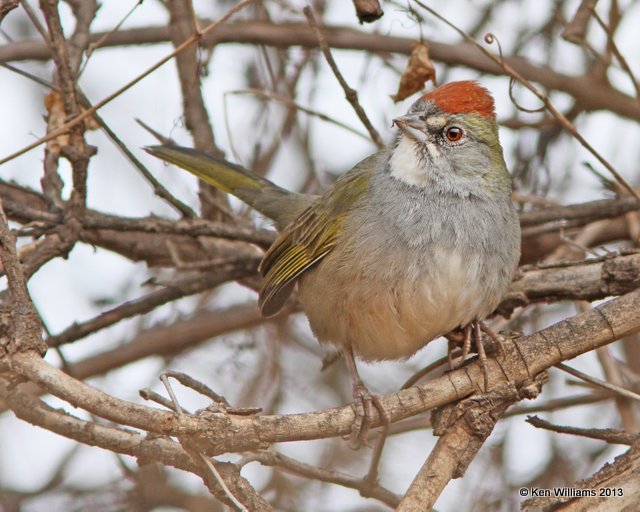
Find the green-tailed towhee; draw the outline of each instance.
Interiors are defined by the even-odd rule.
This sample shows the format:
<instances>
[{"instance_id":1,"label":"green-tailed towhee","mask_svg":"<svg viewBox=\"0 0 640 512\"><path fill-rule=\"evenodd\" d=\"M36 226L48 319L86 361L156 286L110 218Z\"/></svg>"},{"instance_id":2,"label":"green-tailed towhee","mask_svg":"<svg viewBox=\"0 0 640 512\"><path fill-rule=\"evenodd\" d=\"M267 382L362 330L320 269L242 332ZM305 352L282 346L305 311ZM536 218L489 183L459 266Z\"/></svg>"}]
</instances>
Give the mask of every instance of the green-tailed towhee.
<instances>
[{"instance_id":1,"label":"green-tailed towhee","mask_svg":"<svg viewBox=\"0 0 640 512\"><path fill-rule=\"evenodd\" d=\"M488 91L472 80L448 83L419 98L405 115L393 120L399 130L392 145L360 161L321 196L292 193L243 168L191 149L166 145L147 148L150 153L187 170L216 187L234 195L276 222L280 235L266 253L259 268L264 277L258 301L263 315L277 314L297 282L299 297L312 329L320 342L334 344L344 352L353 377L355 402L372 401L356 372L353 353L368 361L408 358L430 341L459 327L465 328L465 341L469 341L473 324L477 341L481 340L479 322L495 309L510 283L520 256L520 231L518 218L511 201L511 182L499 141L493 100Z\"/></svg>"}]
</instances>

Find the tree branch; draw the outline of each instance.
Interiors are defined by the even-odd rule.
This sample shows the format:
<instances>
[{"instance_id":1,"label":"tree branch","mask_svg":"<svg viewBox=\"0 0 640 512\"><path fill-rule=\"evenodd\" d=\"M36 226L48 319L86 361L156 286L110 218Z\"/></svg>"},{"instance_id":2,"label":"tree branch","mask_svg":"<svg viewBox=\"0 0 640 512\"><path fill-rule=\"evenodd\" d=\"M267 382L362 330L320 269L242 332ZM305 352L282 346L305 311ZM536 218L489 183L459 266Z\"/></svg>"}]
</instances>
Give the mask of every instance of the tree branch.
<instances>
[{"instance_id":1,"label":"tree branch","mask_svg":"<svg viewBox=\"0 0 640 512\"><path fill-rule=\"evenodd\" d=\"M566 92L575 98L585 110L609 110L625 118L640 119L640 104L632 97L620 92L607 83L594 81L587 75L573 76L557 72L551 68L531 63L527 59L516 56L505 56L504 62L528 80L538 83L546 89ZM227 43L261 44L286 48L292 46L317 47L317 41L311 29L306 24L292 23L277 24L257 21L231 23L218 27L214 33L203 37L203 44L209 46ZM351 28L324 25L323 32L329 46L336 49L363 50L381 54L392 53L410 55L413 39L362 32ZM487 74L504 75L503 70L469 43L447 44L424 39L429 44L431 60L454 66L464 66ZM104 47L156 43L170 41L170 35L167 27L153 27L139 29L123 30L112 34ZM50 58L50 49L39 41L22 41L0 47L0 62L27 60L46 60ZM91 40L95 42L106 34L101 32L92 34Z\"/></svg>"},{"instance_id":2,"label":"tree branch","mask_svg":"<svg viewBox=\"0 0 640 512\"><path fill-rule=\"evenodd\" d=\"M183 416L179 418L164 412L117 399L76 380L44 362L35 353L21 353L5 358L12 370L39 385L49 393L108 420L165 435L190 434L191 440L204 453L211 455L222 453L254 450L276 442L294 441L343 436L350 432L355 417L352 405L312 413L277 416L235 417L231 415L208 415L202 418ZM558 363L640 331L640 317L636 314L640 306L640 289L584 313L565 320L531 335L504 342L504 356L487 360L486 367L490 390L511 381L517 389L530 387L533 378L541 372ZM449 373L431 382L381 397L381 401L392 422L400 420L458 400L484 389L484 373L481 363L476 362ZM380 426L380 419L376 416L372 426Z\"/></svg>"}]
</instances>

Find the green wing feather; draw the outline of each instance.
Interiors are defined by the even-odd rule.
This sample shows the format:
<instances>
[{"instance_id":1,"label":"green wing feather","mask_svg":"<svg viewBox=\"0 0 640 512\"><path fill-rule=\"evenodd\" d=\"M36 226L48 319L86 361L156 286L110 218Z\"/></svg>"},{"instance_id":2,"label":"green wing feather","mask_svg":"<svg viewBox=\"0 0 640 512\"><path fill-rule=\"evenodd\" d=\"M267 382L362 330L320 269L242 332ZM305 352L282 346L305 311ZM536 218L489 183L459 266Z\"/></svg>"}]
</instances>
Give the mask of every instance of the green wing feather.
<instances>
[{"instance_id":1,"label":"green wing feather","mask_svg":"<svg viewBox=\"0 0 640 512\"><path fill-rule=\"evenodd\" d=\"M274 315L279 311L290 294L297 279L306 271L315 265L335 247L347 213L366 190L369 180L369 174L361 163L347 173L323 196L301 214L295 221L285 228L264 256L259 269L264 277L260 291L259 304L261 313L266 316Z\"/></svg>"},{"instance_id":2,"label":"green wing feather","mask_svg":"<svg viewBox=\"0 0 640 512\"><path fill-rule=\"evenodd\" d=\"M233 194L257 210L276 221L279 227L285 226L280 235L265 254L259 269L264 277L260 292L259 305L263 315L270 316L278 312L292 291L297 278L327 255L336 246L347 213L367 189L374 159L378 157L379 152L365 159L340 178L332 188L320 198L286 191L251 171L217 157L193 149L170 145L148 147L144 149L155 156L179 166L223 191Z\"/></svg>"}]
</instances>

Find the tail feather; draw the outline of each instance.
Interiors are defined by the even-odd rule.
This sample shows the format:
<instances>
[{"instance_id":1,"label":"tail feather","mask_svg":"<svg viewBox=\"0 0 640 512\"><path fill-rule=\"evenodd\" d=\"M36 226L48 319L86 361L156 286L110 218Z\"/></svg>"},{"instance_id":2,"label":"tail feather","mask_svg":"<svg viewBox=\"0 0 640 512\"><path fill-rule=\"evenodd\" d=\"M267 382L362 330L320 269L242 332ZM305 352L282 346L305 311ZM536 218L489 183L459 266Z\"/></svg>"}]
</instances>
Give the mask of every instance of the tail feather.
<instances>
[{"instance_id":1,"label":"tail feather","mask_svg":"<svg viewBox=\"0 0 640 512\"><path fill-rule=\"evenodd\" d=\"M240 187L259 189L266 186L279 188L274 184L249 170L221 158L190 148L171 145L157 145L145 147L145 151L155 156L185 169L204 181L225 192L234 194L234 190Z\"/></svg>"},{"instance_id":2,"label":"tail feather","mask_svg":"<svg viewBox=\"0 0 640 512\"><path fill-rule=\"evenodd\" d=\"M314 201L315 196L294 193L286 190L257 174L243 167L223 159L194 149L172 145L156 145L143 148L150 154L184 169L220 190L235 196L264 215L276 221L277 226L281 229L295 218Z\"/></svg>"}]
</instances>

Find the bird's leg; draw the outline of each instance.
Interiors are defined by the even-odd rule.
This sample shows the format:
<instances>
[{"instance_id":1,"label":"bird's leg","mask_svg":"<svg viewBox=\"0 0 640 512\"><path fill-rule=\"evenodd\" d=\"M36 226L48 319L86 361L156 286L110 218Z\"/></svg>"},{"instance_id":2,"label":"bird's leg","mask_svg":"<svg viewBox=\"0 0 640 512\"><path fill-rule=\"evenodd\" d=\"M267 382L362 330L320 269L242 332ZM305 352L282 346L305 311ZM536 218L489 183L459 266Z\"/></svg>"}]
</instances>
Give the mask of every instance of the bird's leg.
<instances>
[{"instance_id":1,"label":"bird's leg","mask_svg":"<svg viewBox=\"0 0 640 512\"><path fill-rule=\"evenodd\" d=\"M462 352L459 365L458 366L462 365L464 361L468 355L470 351L471 345L471 330L472 324L469 324L464 327L464 338L462 348Z\"/></svg>"},{"instance_id":2,"label":"bird's leg","mask_svg":"<svg viewBox=\"0 0 640 512\"><path fill-rule=\"evenodd\" d=\"M469 327L473 324L474 339L479 360L482 368L484 380L484 391L487 392L488 388L488 377L487 362L487 358L482 338L482 330L481 326L482 322L475 320Z\"/></svg>"},{"instance_id":3,"label":"bird's leg","mask_svg":"<svg viewBox=\"0 0 640 512\"><path fill-rule=\"evenodd\" d=\"M352 348L348 346L343 351L345 358L352 380L353 393L355 413L355 419L351 429L351 434L349 438L351 447L358 450L365 441L373 418L373 413L372 406L378 410L386 432L390 423L390 419L382 404L377 396L371 393L362 381L358 373ZM382 437L382 443L384 443L384 434Z\"/></svg>"},{"instance_id":4,"label":"bird's leg","mask_svg":"<svg viewBox=\"0 0 640 512\"><path fill-rule=\"evenodd\" d=\"M447 354L447 362L449 369L449 370L453 370L454 366L452 354L455 349L457 345L453 340L449 339L448 341Z\"/></svg>"},{"instance_id":5,"label":"bird's leg","mask_svg":"<svg viewBox=\"0 0 640 512\"><path fill-rule=\"evenodd\" d=\"M501 354L503 355L505 354L504 341L503 337L492 329L482 321L478 321L479 325L482 332L486 334L496 343Z\"/></svg>"},{"instance_id":6,"label":"bird's leg","mask_svg":"<svg viewBox=\"0 0 640 512\"><path fill-rule=\"evenodd\" d=\"M462 328L457 328L445 335L448 341L447 360L450 371L460 367L469 353L471 346L471 329L469 324ZM454 362L454 353L457 347L461 346L461 355L458 359L457 355Z\"/></svg>"}]
</instances>

